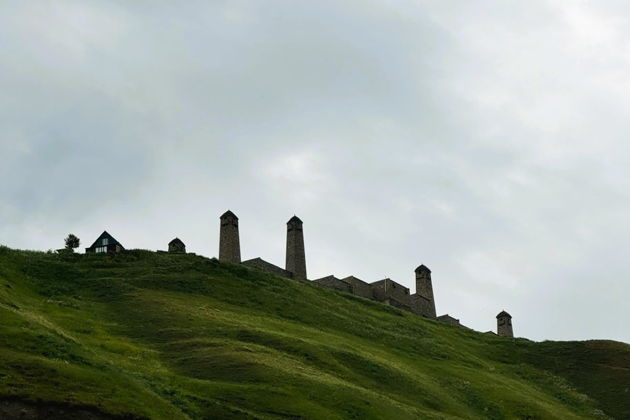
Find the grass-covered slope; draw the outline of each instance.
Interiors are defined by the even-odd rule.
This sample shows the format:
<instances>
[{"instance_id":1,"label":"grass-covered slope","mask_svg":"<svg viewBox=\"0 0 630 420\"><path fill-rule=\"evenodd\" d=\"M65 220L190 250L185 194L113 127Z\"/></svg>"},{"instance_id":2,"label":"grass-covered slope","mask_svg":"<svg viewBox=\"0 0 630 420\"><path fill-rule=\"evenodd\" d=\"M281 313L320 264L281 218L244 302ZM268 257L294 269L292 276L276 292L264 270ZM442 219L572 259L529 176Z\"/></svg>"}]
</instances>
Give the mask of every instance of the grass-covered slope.
<instances>
[{"instance_id":1,"label":"grass-covered slope","mask_svg":"<svg viewBox=\"0 0 630 420\"><path fill-rule=\"evenodd\" d=\"M507 339L439 324L377 303L198 256L159 254L137 250L119 255L59 255L11 250L0 246L0 401L28 404L51 404L63 407L78 406L102 415L159 419L239 418L398 419L437 418L492 418L564 419L605 417L630 418L630 346L613 342L534 343L523 339Z\"/></svg>"}]
</instances>

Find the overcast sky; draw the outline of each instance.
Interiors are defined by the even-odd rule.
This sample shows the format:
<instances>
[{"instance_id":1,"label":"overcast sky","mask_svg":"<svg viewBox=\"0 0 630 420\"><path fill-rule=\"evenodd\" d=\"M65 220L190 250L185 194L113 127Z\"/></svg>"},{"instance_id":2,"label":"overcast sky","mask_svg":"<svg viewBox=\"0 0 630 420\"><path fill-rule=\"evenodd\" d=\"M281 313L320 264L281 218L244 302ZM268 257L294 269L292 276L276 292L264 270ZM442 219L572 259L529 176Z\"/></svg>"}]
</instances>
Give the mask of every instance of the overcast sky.
<instances>
[{"instance_id":1,"label":"overcast sky","mask_svg":"<svg viewBox=\"0 0 630 420\"><path fill-rule=\"evenodd\" d=\"M496 329L495 315L503 309L513 314L515 334L537 340L607 338L630 342L630 6L627 1L566 1L270 0L192 1L64 0L34 1L0 1L0 242L11 247L42 250L61 248L66 234L75 232L88 247L105 228L127 248L163 249L178 235L191 251L211 257L218 254L219 215L229 208L239 216L243 259L258 257L284 265L286 222L295 213L304 221L308 278L355 275L369 282L388 277L414 289L414 268L422 262L432 269L438 314L448 313L478 331Z\"/></svg>"}]
</instances>

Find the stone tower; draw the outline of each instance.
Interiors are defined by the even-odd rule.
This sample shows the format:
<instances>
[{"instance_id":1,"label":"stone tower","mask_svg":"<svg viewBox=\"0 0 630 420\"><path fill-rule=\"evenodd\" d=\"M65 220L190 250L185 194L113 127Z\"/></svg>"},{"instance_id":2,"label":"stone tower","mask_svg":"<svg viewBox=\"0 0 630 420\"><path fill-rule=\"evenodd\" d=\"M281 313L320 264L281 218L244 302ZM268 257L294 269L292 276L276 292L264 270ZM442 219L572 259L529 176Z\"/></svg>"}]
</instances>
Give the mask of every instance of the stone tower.
<instances>
[{"instance_id":1,"label":"stone tower","mask_svg":"<svg viewBox=\"0 0 630 420\"><path fill-rule=\"evenodd\" d=\"M220 261L232 263L241 263L240 247L238 221L238 217L229 210L220 217L220 233L219 256Z\"/></svg>"},{"instance_id":2,"label":"stone tower","mask_svg":"<svg viewBox=\"0 0 630 420\"><path fill-rule=\"evenodd\" d=\"M293 274L293 278L306 280L306 267L305 252L303 230L303 223L297 216L293 216L287 223L287 236L286 259L286 270Z\"/></svg>"},{"instance_id":3,"label":"stone tower","mask_svg":"<svg viewBox=\"0 0 630 420\"><path fill-rule=\"evenodd\" d=\"M171 253L186 253L186 248L184 243L178 238L174 238L168 245L168 252Z\"/></svg>"},{"instance_id":4,"label":"stone tower","mask_svg":"<svg viewBox=\"0 0 630 420\"><path fill-rule=\"evenodd\" d=\"M429 300L429 313L428 315L435 318L436 316L436 312L435 303L432 285L431 274L431 270L424 265L421 265L415 269L416 281L416 294L424 297Z\"/></svg>"},{"instance_id":5,"label":"stone tower","mask_svg":"<svg viewBox=\"0 0 630 420\"><path fill-rule=\"evenodd\" d=\"M504 311L502 311L496 316L497 320L497 334L500 336L509 337L513 337L513 331L511 318L512 318L510 314Z\"/></svg>"}]
</instances>

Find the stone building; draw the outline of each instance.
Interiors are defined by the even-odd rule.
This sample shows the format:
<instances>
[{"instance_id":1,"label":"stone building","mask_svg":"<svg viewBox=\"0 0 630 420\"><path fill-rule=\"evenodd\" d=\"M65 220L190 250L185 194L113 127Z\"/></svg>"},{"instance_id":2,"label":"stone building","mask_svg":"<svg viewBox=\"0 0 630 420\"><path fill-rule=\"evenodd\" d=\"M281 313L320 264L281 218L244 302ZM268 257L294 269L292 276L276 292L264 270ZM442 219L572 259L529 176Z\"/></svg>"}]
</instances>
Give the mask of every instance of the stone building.
<instances>
[{"instance_id":1,"label":"stone building","mask_svg":"<svg viewBox=\"0 0 630 420\"><path fill-rule=\"evenodd\" d=\"M171 253L186 253L186 247L184 243L178 238L176 238L169 242L168 247L168 252Z\"/></svg>"},{"instance_id":2,"label":"stone building","mask_svg":"<svg viewBox=\"0 0 630 420\"><path fill-rule=\"evenodd\" d=\"M294 274L292 278L306 280L307 278L305 252L303 230L303 223L295 214L287 223L286 259L286 270Z\"/></svg>"},{"instance_id":3,"label":"stone building","mask_svg":"<svg viewBox=\"0 0 630 420\"><path fill-rule=\"evenodd\" d=\"M219 256L220 261L232 263L240 263L241 260L239 234L238 217L228 209L220 218L220 233Z\"/></svg>"},{"instance_id":4,"label":"stone building","mask_svg":"<svg viewBox=\"0 0 630 420\"><path fill-rule=\"evenodd\" d=\"M436 319L440 322L450 325L460 327L462 326L459 319L457 319L447 314L437 317Z\"/></svg>"},{"instance_id":5,"label":"stone building","mask_svg":"<svg viewBox=\"0 0 630 420\"><path fill-rule=\"evenodd\" d=\"M435 313L433 309L432 301L429 299L416 293L411 295L411 299L413 311L418 315L423 316L429 318L435 318Z\"/></svg>"},{"instance_id":6,"label":"stone building","mask_svg":"<svg viewBox=\"0 0 630 420\"><path fill-rule=\"evenodd\" d=\"M436 311L430 269L424 265L421 265L415 269L416 285L416 293L411 297L414 304L414 308L418 314L431 318L436 318Z\"/></svg>"},{"instance_id":7,"label":"stone building","mask_svg":"<svg viewBox=\"0 0 630 420\"><path fill-rule=\"evenodd\" d=\"M244 261L243 260L242 265L243 265L273 274L283 277L289 278L293 278L292 273L284 269L266 261L259 257L248 260Z\"/></svg>"},{"instance_id":8,"label":"stone building","mask_svg":"<svg viewBox=\"0 0 630 420\"><path fill-rule=\"evenodd\" d=\"M411 300L409 290L408 288L388 278L371 283L370 285L372 289L374 300L388 304L395 307L409 311L412 311Z\"/></svg>"},{"instance_id":9,"label":"stone building","mask_svg":"<svg viewBox=\"0 0 630 420\"><path fill-rule=\"evenodd\" d=\"M423 264L415 269L416 293L411 294L408 288L388 278L370 283L364 281L354 276L349 276L341 279L333 275L314 280L313 283L318 286L331 289L380 302L429 318L451 325L465 328L458 319L447 314L436 317L436 306L432 283L431 270ZM279 276L300 280L307 280L306 262L303 229L303 221L294 215L287 223L286 254L285 269L259 258L255 258L243 261L242 265L267 272ZM229 210L220 217L221 222L219 252L219 260L232 263L241 263L238 217ZM124 248L105 231L86 252L118 252ZM497 317L497 331L500 336L513 337L511 316L503 310ZM185 253L185 245L176 237L169 245L169 252Z\"/></svg>"},{"instance_id":10,"label":"stone building","mask_svg":"<svg viewBox=\"0 0 630 420\"><path fill-rule=\"evenodd\" d=\"M321 287L339 291L350 293L352 293L352 285L349 283L334 276L335 275L331 275L319 279L313 280L313 283Z\"/></svg>"},{"instance_id":11,"label":"stone building","mask_svg":"<svg viewBox=\"0 0 630 420\"><path fill-rule=\"evenodd\" d=\"M411 295L408 288L388 278L371 283L367 283L359 279L354 276L350 276L340 279L332 275L313 281L319 286L353 294L365 298L374 300L427 317L435 319L435 307L432 290L430 272L425 266L420 266L416 271L417 288L421 292Z\"/></svg>"},{"instance_id":12,"label":"stone building","mask_svg":"<svg viewBox=\"0 0 630 420\"><path fill-rule=\"evenodd\" d=\"M85 253L117 253L123 251L124 247L112 236L105 230L90 247L86 248Z\"/></svg>"},{"instance_id":13,"label":"stone building","mask_svg":"<svg viewBox=\"0 0 630 420\"><path fill-rule=\"evenodd\" d=\"M496 316L497 320L497 335L505 337L513 337L512 318L510 314L505 311L502 311Z\"/></svg>"},{"instance_id":14,"label":"stone building","mask_svg":"<svg viewBox=\"0 0 630 420\"><path fill-rule=\"evenodd\" d=\"M341 280L351 285L351 293L357 296L369 299L373 299L373 294L372 287L368 283L353 276L349 276L342 279Z\"/></svg>"}]
</instances>

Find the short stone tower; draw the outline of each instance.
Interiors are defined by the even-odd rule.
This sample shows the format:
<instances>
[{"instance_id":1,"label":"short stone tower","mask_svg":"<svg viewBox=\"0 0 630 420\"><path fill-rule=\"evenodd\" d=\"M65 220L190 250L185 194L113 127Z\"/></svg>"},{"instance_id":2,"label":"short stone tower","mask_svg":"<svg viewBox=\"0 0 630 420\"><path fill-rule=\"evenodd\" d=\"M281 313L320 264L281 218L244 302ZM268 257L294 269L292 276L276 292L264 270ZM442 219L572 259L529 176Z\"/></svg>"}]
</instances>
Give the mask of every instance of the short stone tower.
<instances>
[{"instance_id":1,"label":"short stone tower","mask_svg":"<svg viewBox=\"0 0 630 420\"><path fill-rule=\"evenodd\" d=\"M424 265L421 265L415 269L416 281L416 294L425 297L429 302L429 311L428 315L434 318L436 317L436 312L435 303L432 285L431 274L431 270Z\"/></svg>"},{"instance_id":2,"label":"short stone tower","mask_svg":"<svg viewBox=\"0 0 630 420\"><path fill-rule=\"evenodd\" d=\"M241 261L240 247L238 221L238 217L229 210L220 217L220 233L219 256L220 261L232 263L240 263Z\"/></svg>"},{"instance_id":3,"label":"short stone tower","mask_svg":"<svg viewBox=\"0 0 630 420\"><path fill-rule=\"evenodd\" d=\"M307 280L304 240L303 231L303 223L297 216L293 216L287 223L287 236L286 259L286 270L293 274L293 278Z\"/></svg>"},{"instance_id":4,"label":"short stone tower","mask_svg":"<svg viewBox=\"0 0 630 420\"><path fill-rule=\"evenodd\" d=\"M184 243L178 238L174 238L168 245L168 252L171 253L186 253L186 248Z\"/></svg>"},{"instance_id":5,"label":"short stone tower","mask_svg":"<svg viewBox=\"0 0 630 420\"><path fill-rule=\"evenodd\" d=\"M497 320L497 335L505 337L513 337L512 318L510 314L505 311L502 311L496 316Z\"/></svg>"}]
</instances>

